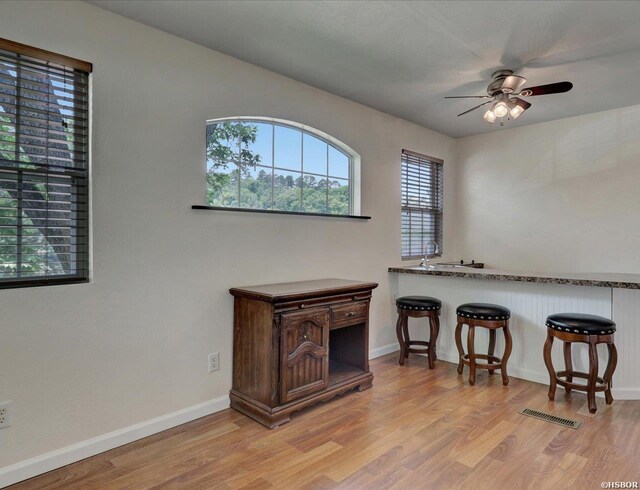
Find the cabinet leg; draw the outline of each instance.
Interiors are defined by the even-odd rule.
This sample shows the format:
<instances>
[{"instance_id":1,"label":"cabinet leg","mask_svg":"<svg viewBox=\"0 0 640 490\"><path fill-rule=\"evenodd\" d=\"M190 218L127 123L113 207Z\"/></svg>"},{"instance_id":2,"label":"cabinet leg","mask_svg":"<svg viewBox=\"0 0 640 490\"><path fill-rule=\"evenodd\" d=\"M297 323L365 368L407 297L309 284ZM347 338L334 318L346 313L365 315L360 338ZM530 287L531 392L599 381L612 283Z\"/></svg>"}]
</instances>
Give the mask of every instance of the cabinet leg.
<instances>
[{"instance_id":1,"label":"cabinet leg","mask_svg":"<svg viewBox=\"0 0 640 490\"><path fill-rule=\"evenodd\" d=\"M290 422L290 415L285 415L287 416L277 417L273 417L268 427L271 429L278 427L285 424L286 423Z\"/></svg>"},{"instance_id":2,"label":"cabinet leg","mask_svg":"<svg viewBox=\"0 0 640 490\"><path fill-rule=\"evenodd\" d=\"M370 380L368 381L363 383L357 386L356 389L359 392L361 392L369 389L372 388L372 384L373 384L372 380Z\"/></svg>"}]
</instances>

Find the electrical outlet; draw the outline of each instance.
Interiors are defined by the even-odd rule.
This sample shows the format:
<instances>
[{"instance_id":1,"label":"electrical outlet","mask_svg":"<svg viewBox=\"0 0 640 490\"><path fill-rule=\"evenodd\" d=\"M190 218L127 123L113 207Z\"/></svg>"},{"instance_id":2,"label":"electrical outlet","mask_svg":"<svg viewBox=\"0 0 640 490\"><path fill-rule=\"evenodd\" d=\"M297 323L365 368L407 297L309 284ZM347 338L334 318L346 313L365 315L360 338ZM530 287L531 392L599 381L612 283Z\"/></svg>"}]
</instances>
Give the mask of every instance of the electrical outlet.
<instances>
[{"instance_id":1,"label":"electrical outlet","mask_svg":"<svg viewBox=\"0 0 640 490\"><path fill-rule=\"evenodd\" d=\"M6 428L10 426L10 413L11 401L6 401L4 402L0 402L0 429Z\"/></svg>"},{"instance_id":2,"label":"electrical outlet","mask_svg":"<svg viewBox=\"0 0 640 490\"><path fill-rule=\"evenodd\" d=\"M208 357L208 368L210 373L219 370L219 354L220 353L216 352L214 353L210 353Z\"/></svg>"}]
</instances>

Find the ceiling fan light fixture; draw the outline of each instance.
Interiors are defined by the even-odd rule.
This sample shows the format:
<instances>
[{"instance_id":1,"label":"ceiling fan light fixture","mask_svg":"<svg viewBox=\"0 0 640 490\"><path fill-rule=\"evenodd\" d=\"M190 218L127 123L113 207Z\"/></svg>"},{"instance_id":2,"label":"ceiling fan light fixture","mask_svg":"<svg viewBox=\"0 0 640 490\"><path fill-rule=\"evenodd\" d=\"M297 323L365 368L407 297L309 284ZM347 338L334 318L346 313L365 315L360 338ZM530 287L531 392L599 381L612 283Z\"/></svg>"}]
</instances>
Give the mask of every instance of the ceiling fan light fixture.
<instances>
[{"instance_id":1,"label":"ceiling fan light fixture","mask_svg":"<svg viewBox=\"0 0 640 490\"><path fill-rule=\"evenodd\" d=\"M505 117L509 112L509 108L505 101L501 100L497 102L492 106L491 110L496 117Z\"/></svg>"},{"instance_id":2,"label":"ceiling fan light fixture","mask_svg":"<svg viewBox=\"0 0 640 490\"><path fill-rule=\"evenodd\" d=\"M483 117L487 122L491 123L495 123L495 122L497 118L495 114L493 113L491 109L490 109L486 111Z\"/></svg>"},{"instance_id":3,"label":"ceiling fan light fixture","mask_svg":"<svg viewBox=\"0 0 640 490\"><path fill-rule=\"evenodd\" d=\"M511 100L514 106L514 107L510 109L510 114L513 119L516 119L525 111L531 106L531 103L518 98L516 98Z\"/></svg>"}]
</instances>

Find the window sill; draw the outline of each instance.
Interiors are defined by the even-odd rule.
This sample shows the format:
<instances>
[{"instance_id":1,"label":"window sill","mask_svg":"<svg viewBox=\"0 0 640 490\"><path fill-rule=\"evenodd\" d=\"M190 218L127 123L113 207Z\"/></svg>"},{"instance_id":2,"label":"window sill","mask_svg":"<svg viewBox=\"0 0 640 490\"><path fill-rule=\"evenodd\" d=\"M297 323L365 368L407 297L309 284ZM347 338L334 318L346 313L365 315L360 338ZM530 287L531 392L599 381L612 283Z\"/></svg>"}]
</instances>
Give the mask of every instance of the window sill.
<instances>
[{"instance_id":1,"label":"window sill","mask_svg":"<svg viewBox=\"0 0 640 490\"><path fill-rule=\"evenodd\" d=\"M91 281L86 277L78 277L70 276L64 277L59 277L47 279L40 278L18 279L6 280L0 281L0 290L7 289L38 287L62 285L66 285L88 283Z\"/></svg>"},{"instance_id":2,"label":"window sill","mask_svg":"<svg viewBox=\"0 0 640 490\"><path fill-rule=\"evenodd\" d=\"M258 209L242 208L222 207L202 205L193 205L191 209L202 210L225 211L270 214L288 215L299 216L306 216L349 219L364 220L370 220L371 216L344 215L340 215L324 213L314 213L290 211L268 210Z\"/></svg>"}]
</instances>

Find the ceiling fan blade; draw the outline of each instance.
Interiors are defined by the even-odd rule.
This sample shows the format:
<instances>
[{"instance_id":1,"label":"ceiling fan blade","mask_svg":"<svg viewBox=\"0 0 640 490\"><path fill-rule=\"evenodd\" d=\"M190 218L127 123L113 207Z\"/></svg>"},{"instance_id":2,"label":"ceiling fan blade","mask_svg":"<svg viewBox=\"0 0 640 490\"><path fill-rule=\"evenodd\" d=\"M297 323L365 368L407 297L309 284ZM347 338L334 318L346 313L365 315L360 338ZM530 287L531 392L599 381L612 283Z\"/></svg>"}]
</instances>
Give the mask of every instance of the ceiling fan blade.
<instances>
[{"instance_id":1,"label":"ceiling fan blade","mask_svg":"<svg viewBox=\"0 0 640 490\"><path fill-rule=\"evenodd\" d=\"M528 88L521 91L518 95L525 96L532 96L545 95L568 92L572 89L573 85L571 82L565 81L564 82L560 82L544 85Z\"/></svg>"},{"instance_id":2,"label":"ceiling fan blade","mask_svg":"<svg viewBox=\"0 0 640 490\"><path fill-rule=\"evenodd\" d=\"M446 96L443 98L448 99L469 98L491 98L491 96L487 95L480 96L474 95L472 96Z\"/></svg>"},{"instance_id":3,"label":"ceiling fan blade","mask_svg":"<svg viewBox=\"0 0 640 490\"><path fill-rule=\"evenodd\" d=\"M526 78L519 76L514 75L510 75L505 78L501 87L502 92L508 94L515 93L519 91L522 86L527 82Z\"/></svg>"},{"instance_id":4,"label":"ceiling fan blade","mask_svg":"<svg viewBox=\"0 0 640 490\"><path fill-rule=\"evenodd\" d=\"M485 105L493 102L493 100L491 100L486 102L472 108L460 114L458 114L458 117L464 115L477 109Z\"/></svg>"}]
</instances>

